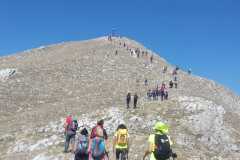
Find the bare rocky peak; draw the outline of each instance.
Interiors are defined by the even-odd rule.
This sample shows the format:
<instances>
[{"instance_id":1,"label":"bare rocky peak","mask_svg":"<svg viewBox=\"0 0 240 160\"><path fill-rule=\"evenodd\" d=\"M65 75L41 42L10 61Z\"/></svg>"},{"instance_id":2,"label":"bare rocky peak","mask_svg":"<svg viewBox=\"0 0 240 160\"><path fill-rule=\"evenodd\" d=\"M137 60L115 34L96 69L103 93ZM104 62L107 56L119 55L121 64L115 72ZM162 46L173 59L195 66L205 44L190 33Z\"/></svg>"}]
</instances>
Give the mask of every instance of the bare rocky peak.
<instances>
[{"instance_id":1,"label":"bare rocky peak","mask_svg":"<svg viewBox=\"0 0 240 160\"><path fill-rule=\"evenodd\" d=\"M125 37L115 38L110 42L105 36L91 40L76 42L69 42L47 46L25 51L12 56L2 57L0 61L0 146L1 152L0 159L10 160L14 159L25 160L53 160L72 159L72 154L63 154L63 122L66 115L71 113L79 118L79 124L91 128L99 118L104 118L107 131L111 136L118 124L123 122L127 124L133 144L129 155L131 160L139 160L143 155L143 151L146 147L147 137L151 131L152 126L155 122L160 120L170 125L170 134L175 143L174 149L178 154L180 159L228 159L237 159L240 155L240 131L239 126L240 118L240 102L239 97L229 90L213 81L193 75L190 75L183 71L178 71L178 89L169 89L169 101L149 101L146 97L147 90L155 87L163 82L167 84L172 78L172 71L174 67L157 54L135 41ZM140 96L138 107L136 110L131 109L127 110L125 106L125 97L127 92L136 93ZM167 73L162 72L163 66L168 66ZM139 58L135 52L137 48L141 50ZM149 86L144 85L144 79L148 79ZM150 55L154 56L152 64L150 61Z\"/></svg>"}]
</instances>

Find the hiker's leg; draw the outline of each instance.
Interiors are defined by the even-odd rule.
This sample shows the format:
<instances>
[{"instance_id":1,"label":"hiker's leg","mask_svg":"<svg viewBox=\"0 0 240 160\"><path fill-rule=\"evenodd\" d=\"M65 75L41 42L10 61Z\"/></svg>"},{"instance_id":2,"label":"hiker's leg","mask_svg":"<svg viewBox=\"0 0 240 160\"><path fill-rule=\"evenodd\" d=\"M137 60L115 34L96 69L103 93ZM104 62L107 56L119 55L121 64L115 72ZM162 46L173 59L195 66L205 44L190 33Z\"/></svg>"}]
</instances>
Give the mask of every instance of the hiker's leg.
<instances>
[{"instance_id":1,"label":"hiker's leg","mask_svg":"<svg viewBox=\"0 0 240 160\"><path fill-rule=\"evenodd\" d=\"M75 137L75 135L72 135L70 139L70 151L74 151Z\"/></svg>"},{"instance_id":2,"label":"hiker's leg","mask_svg":"<svg viewBox=\"0 0 240 160\"><path fill-rule=\"evenodd\" d=\"M83 160L88 160L89 158L88 154L83 155L83 159L82 157Z\"/></svg>"},{"instance_id":3,"label":"hiker's leg","mask_svg":"<svg viewBox=\"0 0 240 160\"><path fill-rule=\"evenodd\" d=\"M116 160L119 160L120 152L120 150L118 149L116 149Z\"/></svg>"},{"instance_id":4,"label":"hiker's leg","mask_svg":"<svg viewBox=\"0 0 240 160\"><path fill-rule=\"evenodd\" d=\"M66 134L65 138L64 151L65 152L67 152L69 147L70 136L67 134Z\"/></svg>"},{"instance_id":5,"label":"hiker's leg","mask_svg":"<svg viewBox=\"0 0 240 160\"><path fill-rule=\"evenodd\" d=\"M134 108L138 107L137 106L137 101L135 101L134 104Z\"/></svg>"}]
</instances>

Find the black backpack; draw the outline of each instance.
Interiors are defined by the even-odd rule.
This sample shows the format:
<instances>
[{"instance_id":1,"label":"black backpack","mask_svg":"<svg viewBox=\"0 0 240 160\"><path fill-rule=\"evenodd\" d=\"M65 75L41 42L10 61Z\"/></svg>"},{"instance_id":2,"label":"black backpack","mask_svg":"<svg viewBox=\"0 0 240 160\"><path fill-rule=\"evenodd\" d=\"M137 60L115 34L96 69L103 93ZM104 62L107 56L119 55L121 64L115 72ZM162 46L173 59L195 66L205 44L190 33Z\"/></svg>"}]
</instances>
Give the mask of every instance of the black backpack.
<instances>
[{"instance_id":1,"label":"black backpack","mask_svg":"<svg viewBox=\"0 0 240 160\"><path fill-rule=\"evenodd\" d=\"M154 152L153 152L156 159L157 160L165 160L170 158L172 151L170 146L169 137L168 139L167 135L163 134L163 135L156 134L155 137L155 147Z\"/></svg>"}]
</instances>

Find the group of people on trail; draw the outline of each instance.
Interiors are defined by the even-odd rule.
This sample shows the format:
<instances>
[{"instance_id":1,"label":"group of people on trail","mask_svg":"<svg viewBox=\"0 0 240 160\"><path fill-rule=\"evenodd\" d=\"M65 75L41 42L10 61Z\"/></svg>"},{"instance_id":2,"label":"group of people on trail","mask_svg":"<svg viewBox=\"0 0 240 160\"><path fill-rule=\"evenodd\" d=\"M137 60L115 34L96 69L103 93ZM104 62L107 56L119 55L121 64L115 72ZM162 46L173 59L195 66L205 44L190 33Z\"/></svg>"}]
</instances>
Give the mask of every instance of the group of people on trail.
<instances>
[{"instance_id":1,"label":"group of people on trail","mask_svg":"<svg viewBox=\"0 0 240 160\"><path fill-rule=\"evenodd\" d=\"M148 100L158 100L158 97L162 98L161 99L161 101L166 100L168 100L168 91L165 84L163 82L162 85L159 89L158 85L155 89L150 90L152 89L148 90L147 94Z\"/></svg>"},{"instance_id":2,"label":"group of people on trail","mask_svg":"<svg viewBox=\"0 0 240 160\"><path fill-rule=\"evenodd\" d=\"M129 51L131 56L136 55L137 58L140 58L140 54L142 57L148 58L148 51L141 50L140 48L133 48L129 46L124 42L118 42L119 46L123 46L124 49L125 47L127 51ZM150 63L153 63L153 53L149 58ZM112 38L112 36L108 36L108 40L110 41L114 40ZM117 55L116 53L115 51L115 55Z\"/></svg>"},{"instance_id":3,"label":"group of people on trail","mask_svg":"<svg viewBox=\"0 0 240 160\"><path fill-rule=\"evenodd\" d=\"M98 121L96 126L92 128L90 135L88 131L86 128L81 129L79 135L77 135L77 131L79 128L78 126L76 130L74 130L75 133L70 136L68 131L75 122L76 119L72 119L72 116L68 116L66 119L64 126L65 130L65 142L64 151L65 153L69 152L74 153L74 160L108 160L109 158L108 136L106 131L104 128L104 120L102 120ZM116 131L113 138L113 153L116 153L116 159L119 160L123 160L123 156L125 157L124 160L128 159L129 144L129 136L127 127L123 124L120 124L116 130ZM69 144L70 142L70 146L69 148Z\"/></svg>"},{"instance_id":4,"label":"group of people on trail","mask_svg":"<svg viewBox=\"0 0 240 160\"><path fill-rule=\"evenodd\" d=\"M66 153L71 152L75 154L75 159L73 160L100 160L107 159L108 153L106 149L107 139L108 141L108 136L106 131L103 126L104 125L104 121L102 120L98 121L96 126L92 128L92 130L90 134L86 128L81 129L80 133L81 134L77 135L78 126L76 129L74 127L74 133L68 131L72 130L71 129L76 120L77 119L72 119L71 115L66 118L66 120L64 125L65 131L65 143L64 152ZM70 142L70 146L69 148L69 144Z\"/></svg>"},{"instance_id":5,"label":"group of people on trail","mask_svg":"<svg viewBox=\"0 0 240 160\"><path fill-rule=\"evenodd\" d=\"M86 128L82 128L77 135L78 126L73 136L70 136L70 142L69 140L68 134L67 130L73 126L73 123L77 123L76 119L73 119L72 116L67 116L64 126L66 130L65 131L65 143L64 152L70 152L74 153L74 160L109 160L109 142L107 133L104 127L104 120L98 121L96 126L93 127L90 134ZM149 135L148 141L148 145L145 152L143 156L143 160L150 154L150 160L166 160L170 157L176 157L176 154L173 153L171 149L172 142L168 133L168 126L161 122L157 122L153 128L153 133ZM125 124L120 124L117 128L114 134L112 142L112 151L115 156L116 160L129 160L128 156L130 147L130 140L129 131ZM72 147L69 151L68 146L71 142Z\"/></svg>"},{"instance_id":6,"label":"group of people on trail","mask_svg":"<svg viewBox=\"0 0 240 160\"><path fill-rule=\"evenodd\" d=\"M132 99L131 94L132 93L128 92L126 97L126 101L127 109L131 108L130 107L131 99ZM136 109L137 107L138 98L139 98L136 92L133 97L133 108Z\"/></svg>"}]
</instances>

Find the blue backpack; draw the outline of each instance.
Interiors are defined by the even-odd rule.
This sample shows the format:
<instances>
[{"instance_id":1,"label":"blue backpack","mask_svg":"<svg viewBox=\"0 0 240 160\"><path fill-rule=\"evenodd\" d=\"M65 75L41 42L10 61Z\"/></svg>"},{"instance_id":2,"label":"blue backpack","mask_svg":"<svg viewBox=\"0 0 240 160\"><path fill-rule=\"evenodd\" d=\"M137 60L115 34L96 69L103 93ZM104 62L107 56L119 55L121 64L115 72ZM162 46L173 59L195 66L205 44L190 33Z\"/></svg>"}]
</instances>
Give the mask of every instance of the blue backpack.
<instances>
[{"instance_id":1,"label":"blue backpack","mask_svg":"<svg viewBox=\"0 0 240 160\"><path fill-rule=\"evenodd\" d=\"M78 138L77 151L79 154L88 154L88 143L89 145L88 137L83 135L80 135L79 140Z\"/></svg>"},{"instance_id":2,"label":"blue backpack","mask_svg":"<svg viewBox=\"0 0 240 160\"><path fill-rule=\"evenodd\" d=\"M103 138L95 137L92 141L91 149L91 153L93 158L99 160L105 155L105 143Z\"/></svg>"}]
</instances>

